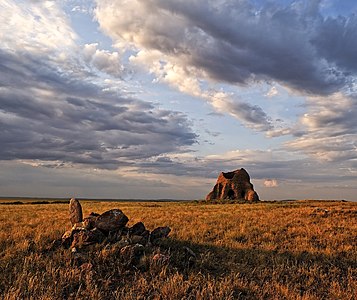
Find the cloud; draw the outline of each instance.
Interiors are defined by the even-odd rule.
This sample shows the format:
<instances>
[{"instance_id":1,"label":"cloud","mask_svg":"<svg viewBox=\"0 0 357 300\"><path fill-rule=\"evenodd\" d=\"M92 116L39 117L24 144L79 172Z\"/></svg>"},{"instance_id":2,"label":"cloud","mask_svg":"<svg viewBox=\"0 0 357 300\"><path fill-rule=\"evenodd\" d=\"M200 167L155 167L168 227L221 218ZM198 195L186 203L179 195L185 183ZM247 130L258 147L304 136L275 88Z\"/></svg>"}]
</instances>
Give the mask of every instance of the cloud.
<instances>
[{"instance_id":1,"label":"cloud","mask_svg":"<svg viewBox=\"0 0 357 300\"><path fill-rule=\"evenodd\" d=\"M140 199L156 199L162 197L163 191L168 195L174 191L178 195L177 188L163 181L159 178L144 176L137 176L133 181L123 172L99 169L95 170L88 168L69 168L63 167L58 169L46 168L37 168L22 162L10 161L0 161L0 189L3 196L65 197L84 197L88 198L125 199L132 199L136 197Z\"/></svg>"},{"instance_id":2,"label":"cloud","mask_svg":"<svg viewBox=\"0 0 357 300\"><path fill-rule=\"evenodd\" d=\"M10 23L3 23L1 35L7 43L0 51L0 160L16 160L33 161L34 166L59 167L79 164L97 168L110 169L133 165L139 161L167 153L186 151L188 147L196 142L197 135L192 132L190 122L183 113L168 110L159 109L151 103L143 101L133 96L129 97L120 92L120 81L114 84L103 80L81 63L85 59L96 68L106 73L115 73L118 66L117 54L99 50L96 45L89 45L83 52L70 37L75 37L68 24L68 20L61 14L61 9L51 2L41 5L33 4L29 6L15 5L5 2L7 13L0 12L1 15L8 15L16 19L16 23L25 25L24 30L14 31ZM41 25L48 26L48 31L44 30ZM57 30L57 35L51 36ZM66 31L64 37L60 34Z\"/></svg>"},{"instance_id":3,"label":"cloud","mask_svg":"<svg viewBox=\"0 0 357 300\"><path fill-rule=\"evenodd\" d=\"M84 194L116 196L118 184L131 194L136 191L145 198L163 191L168 195L187 195L192 191L202 196L211 188L220 172L243 167L248 170L258 191L295 194L316 190L323 195L353 194L357 175L356 140L356 117L357 111L355 91L356 63L356 17L350 16L326 18L319 13L319 1L302 2L295 1L285 5L269 2L257 7L250 1L167 1L157 0L116 2L97 0L96 17L102 29L115 43L117 51L104 50L95 43L78 46L79 41L58 1L39 1L23 4L5 0L0 3L0 16L2 20L0 58L0 160L4 170L13 166L14 172L9 179L6 171L0 172L1 182L12 184L10 194L16 192L15 182L37 174L29 184L45 181L53 191L61 191L56 185L83 187ZM175 87L181 92L203 99L212 106L213 114L225 114L237 119L246 127L275 136L287 135L284 146L271 151L255 150L240 150L205 156L191 152L199 137L193 132L193 125L185 114L159 108L151 103L141 100L135 86L146 74L140 73L135 83L127 83L121 79L127 68L134 65L150 72L154 81ZM307 96L303 106L304 114L286 129L268 114L279 110L267 109L266 102L283 101L285 90ZM275 96L269 101L256 102L245 93L236 94L246 88L262 84L279 88L279 95L273 87L266 96ZM220 137L226 148L231 147L223 132ZM279 185L279 192L266 186L275 184L274 179ZM87 8L85 1L70 1ZM131 187L125 187L129 179L134 179ZM216 130L210 130L206 134L217 135ZM201 148L202 153L213 153Z\"/></svg>"},{"instance_id":4,"label":"cloud","mask_svg":"<svg viewBox=\"0 0 357 300\"><path fill-rule=\"evenodd\" d=\"M353 95L347 96L341 93L336 93L328 97L312 97L308 98L308 112L301 117L299 121L304 131L300 136L294 140L285 143L286 148L290 150L300 151L309 155L319 160L327 161L354 162L357 158L357 150L356 146L357 136L356 132L357 124L356 116L357 114L357 96Z\"/></svg>"},{"instance_id":5,"label":"cloud","mask_svg":"<svg viewBox=\"0 0 357 300\"><path fill-rule=\"evenodd\" d=\"M131 61L138 64L144 65L151 61L153 65L150 68L150 72L154 73L157 77L155 81L167 83L172 86L176 87L180 91L204 99L219 113L225 113L239 120L247 127L259 131L265 131L273 128L271 121L265 112L257 105L252 105L236 97L233 99L233 95L222 91L218 91L214 89L206 90L201 87L199 77L201 76L192 68L184 68L177 64L171 64L170 62L162 63L163 59L158 51L150 52L144 50L139 52L137 56L131 57Z\"/></svg>"},{"instance_id":6,"label":"cloud","mask_svg":"<svg viewBox=\"0 0 357 300\"><path fill-rule=\"evenodd\" d=\"M260 131L267 131L273 129L272 123L270 119L266 114L261 107L244 102L238 99L233 100L227 93L221 92L211 92L207 97L212 105L216 110L216 111L221 113L225 112L234 117L240 119L243 124L250 128Z\"/></svg>"},{"instance_id":7,"label":"cloud","mask_svg":"<svg viewBox=\"0 0 357 300\"><path fill-rule=\"evenodd\" d=\"M269 188L273 188L278 187L278 183L276 179L268 179L264 180L264 186Z\"/></svg>"},{"instance_id":8,"label":"cloud","mask_svg":"<svg viewBox=\"0 0 357 300\"><path fill-rule=\"evenodd\" d=\"M115 77L120 77L123 73L124 67L121 63L121 59L118 52L110 52L106 50L102 50L98 49L98 43L94 43L90 44L85 44L83 52L84 60L92 67L93 67L99 71L106 73Z\"/></svg>"},{"instance_id":9,"label":"cloud","mask_svg":"<svg viewBox=\"0 0 357 300\"><path fill-rule=\"evenodd\" d=\"M0 89L0 101L1 125L3 129L0 134L1 145L0 159L36 159L60 161L71 163L93 164L98 167L109 168L115 168L122 164L127 164L139 159L179 150L181 146L188 146L193 144L197 136L190 131L188 119L181 113L157 109L149 103L134 99L129 99L102 92L101 87L90 84L78 79L65 77L64 74L52 74L35 72L37 64L32 56L31 61L24 61L23 56L19 62L19 57L5 53L0 53L6 63L15 67L11 71L8 67L6 74L7 78L6 86ZM17 89L17 67L21 64L26 69L26 73L20 74L21 78L28 78L23 84L21 90ZM49 75L53 78L43 87L40 79ZM97 91L89 96L88 91L93 89ZM5 68L0 62L0 69ZM43 70L44 61L41 60Z\"/></svg>"},{"instance_id":10,"label":"cloud","mask_svg":"<svg viewBox=\"0 0 357 300\"><path fill-rule=\"evenodd\" d=\"M237 85L242 88L265 83L276 84L301 95L328 96L343 90L355 89L356 70L355 65L357 49L354 36L357 31L356 18L352 15L341 18L332 16L325 18L320 11L320 1L305 3L301 1L294 1L289 4L275 4L271 2L258 5L251 1L208 1L199 0L194 2L151 0L145 2L136 0L117 3L107 0L97 0L95 15L103 31L113 39L115 45L120 49L127 49L131 54L130 63L141 66L148 70L156 77L155 81L168 84L183 92L205 100L218 113L227 114L237 119L245 126L256 131L265 132L268 137L276 137L284 135L302 135L301 124L285 126L274 121L280 116L271 117L268 112L251 98L248 100L238 95L223 91L221 85ZM271 97L278 95L277 89L273 86L266 96ZM344 45L343 50L338 47Z\"/></svg>"},{"instance_id":11,"label":"cloud","mask_svg":"<svg viewBox=\"0 0 357 300\"><path fill-rule=\"evenodd\" d=\"M317 31L312 40L312 43L319 55L332 64L336 64L337 68L331 70L331 72L339 72L348 77L350 75L356 75L357 67L357 55L356 51L357 47L357 35L356 31L357 25L357 16L351 12L350 16L329 17L322 20L317 26Z\"/></svg>"},{"instance_id":12,"label":"cloud","mask_svg":"<svg viewBox=\"0 0 357 300\"><path fill-rule=\"evenodd\" d=\"M40 49L43 56L56 53L47 58L51 60L64 63L68 57L68 49L74 47L77 36L71 29L65 14L54 1L45 1L41 4L31 3L14 3L13 1L3 0L0 5L0 17L2 21L2 25L0 33L1 49L14 50L15 45L14 42L16 39L16 48L27 53L38 53ZM18 30L14 31L14 25Z\"/></svg>"},{"instance_id":13,"label":"cloud","mask_svg":"<svg viewBox=\"0 0 357 300\"><path fill-rule=\"evenodd\" d=\"M331 17L325 20L319 12L318 1L305 6L297 0L289 5L275 5L268 3L259 8L249 1L240 1L232 3L231 1L197 1L193 3L185 1L172 1L152 0L143 2L135 0L115 4L107 0L97 0L96 16L102 29L121 46L132 47L140 51L160 53L163 65L167 64L177 66L178 70L184 70L207 80L244 85L254 82L275 81L301 92L326 95L337 91L351 82L351 78L357 74L354 65L357 44L349 41L354 40L357 24L353 16L341 20ZM341 52L334 41L337 37L346 47ZM148 60L148 68L152 67L154 61Z\"/></svg>"},{"instance_id":14,"label":"cloud","mask_svg":"<svg viewBox=\"0 0 357 300\"><path fill-rule=\"evenodd\" d=\"M266 93L266 97L271 98L277 95L278 95L279 92L278 91L276 87L275 86L271 87L271 89Z\"/></svg>"}]
</instances>

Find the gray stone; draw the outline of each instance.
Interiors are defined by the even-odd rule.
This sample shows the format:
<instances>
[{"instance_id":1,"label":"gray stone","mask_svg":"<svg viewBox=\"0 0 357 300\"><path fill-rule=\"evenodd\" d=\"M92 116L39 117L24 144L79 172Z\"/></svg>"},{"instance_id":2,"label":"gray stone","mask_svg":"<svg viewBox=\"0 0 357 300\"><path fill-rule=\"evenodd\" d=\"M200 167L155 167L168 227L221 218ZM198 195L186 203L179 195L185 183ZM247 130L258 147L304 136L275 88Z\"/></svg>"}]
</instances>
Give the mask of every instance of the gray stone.
<instances>
[{"instance_id":1,"label":"gray stone","mask_svg":"<svg viewBox=\"0 0 357 300\"><path fill-rule=\"evenodd\" d=\"M70 219L72 226L77 223L78 223L82 222L83 218L82 209L81 205L77 199L73 198L70 200L69 209Z\"/></svg>"}]
</instances>

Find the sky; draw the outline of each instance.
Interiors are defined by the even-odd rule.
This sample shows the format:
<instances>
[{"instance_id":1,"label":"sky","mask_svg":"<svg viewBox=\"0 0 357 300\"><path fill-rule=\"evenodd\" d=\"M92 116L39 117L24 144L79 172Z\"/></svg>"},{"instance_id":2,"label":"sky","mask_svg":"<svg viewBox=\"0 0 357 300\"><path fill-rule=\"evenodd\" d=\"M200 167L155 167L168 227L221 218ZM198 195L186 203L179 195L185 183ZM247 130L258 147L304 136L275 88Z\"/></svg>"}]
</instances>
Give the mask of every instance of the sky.
<instances>
[{"instance_id":1,"label":"sky","mask_svg":"<svg viewBox=\"0 0 357 300\"><path fill-rule=\"evenodd\" d=\"M297 199L336 199L357 200L357 3L353 0L266 1L258 0L123 0L0 1L0 196L71 197L133 199L203 199L213 187L220 172L244 168L248 171L255 189L262 200Z\"/></svg>"}]
</instances>

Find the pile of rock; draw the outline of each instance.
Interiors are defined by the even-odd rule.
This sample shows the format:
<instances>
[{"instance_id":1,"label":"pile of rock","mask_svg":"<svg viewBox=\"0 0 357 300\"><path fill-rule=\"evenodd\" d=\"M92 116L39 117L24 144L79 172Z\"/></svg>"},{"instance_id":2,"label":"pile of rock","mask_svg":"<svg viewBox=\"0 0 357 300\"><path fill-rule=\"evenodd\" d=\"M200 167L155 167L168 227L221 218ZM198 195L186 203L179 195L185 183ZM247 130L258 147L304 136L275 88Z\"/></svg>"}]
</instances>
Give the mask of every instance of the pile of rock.
<instances>
[{"instance_id":1,"label":"pile of rock","mask_svg":"<svg viewBox=\"0 0 357 300\"><path fill-rule=\"evenodd\" d=\"M103 243L103 244L114 243L120 246L122 255L139 254L143 251L145 246L155 245L160 239L168 237L171 230L169 227L159 227L150 232L141 221L130 227L126 226L129 220L127 216L119 209L112 209L100 214L91 212L87 217L83 218L82 207L78 200L72 198L69 205L70 219L72 226L71 230L67 231L63 234L61 242L63 247L70 248L72 252L76 252L89 245Z\"/></svg>"}]
</instances>

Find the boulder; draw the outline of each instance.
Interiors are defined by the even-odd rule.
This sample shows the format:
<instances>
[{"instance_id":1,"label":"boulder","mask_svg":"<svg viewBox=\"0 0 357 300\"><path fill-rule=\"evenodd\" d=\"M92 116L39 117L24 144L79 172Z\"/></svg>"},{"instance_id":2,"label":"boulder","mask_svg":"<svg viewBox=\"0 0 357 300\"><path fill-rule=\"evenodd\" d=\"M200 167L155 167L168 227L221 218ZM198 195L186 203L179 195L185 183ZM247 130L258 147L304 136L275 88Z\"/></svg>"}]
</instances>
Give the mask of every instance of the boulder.
<instances>
[{"instance_id":1,"label":"boulder","mask_svg":"<svg viewBox=\"0 0 357 300\"><path fill-rule=\"evenodd\" d=\"M146 245L148 240L148 239L140 235L132 235L130 238L131 245L132 244L137 244Z\"/></svg>"},{"instance_id":2,"label":"boulder","mask_svg":"<svg viewBox=\"0 0 357 300\"><path fill-rule=\"evenodd\" d=\"M168 236L171 230L168 226L164 226L166 227L159 227L153 230L150 235L150 241L153 242L154 242L160 239L165 238Z\"/></svg>"},{"instance_id":3,"label":"boulder","mask_svg":"<svg viewBox=\"0 0 357 300\"><path fill-rule=\"evenodd\" d=\"M72 242L72 230L68 230L70 231L66 231L63 235L61 241L62 246L65 248L69 248Z\"/></svg>"},{"instance_id":4,"label":"boulder","mask_svg":"<svg viewBox=\"0 0 357 300\"><path fill-rule=\"evenodd\" d=\"M139 222L135 224L129 229L129 233L132 235L142 235L145 231L146 230L145 225L141 222Z\"/></svg>"},{"instance_id":5,"label":"boulder","mask_svg":"<svg viewBox=\"0 0 357 300\"><path fill-rule=\"evenodd\" d=\"M70 219L72 226L77 223L78 223L82 222L83 218L82 209L81 205L77 199L73 198L70 200L69 209Z\"/></svg>"},{"instance_id":6,"label":"boulder","mask_svg":"<svg viewBox=\"0 0 357 300\"><path fill-rule=\"evenodd\" d=\"M150 231L149 230L145 230L141 235L146 241L146 243L149 239L150 235Z\"/></svg>"},{"instance_id":7,"label":"boulder","mask_svg":"<svg viewBox=\"0 0 357 300\"><path fill-rule=\"evenodd\" d=\"M83 228L88 229L86 230L90 230L94 228L95 228L95 219L87 217L83 219L82 224Z\"/></svg>"},{"instance_id":8,"label":"boulder","mask_svg":"<svg viewBox=\"0 0 357 300\"><path fill-rule=\"evenodd\" d=\"M128 221L128 217L119 209L113 209L108 211L107 211L102 214L98 216L95 222L95 227L101 230L108 232L112 231L116 231L120 229L125 226Z\"/></svg>"},{"instance_id":9,"label":"boulder","mask_svg":"<svg viewBox=\"0 0 357 300\"><path fill-rule=\"evenodd\" d=\"M206 200L244 200L250 202L260 201L258 195L254 190L253 185L250 181L250 176L244 168L243 168L230 172L221 172L218 177L217 181L212 191L206 196Z\"/></svg>"},{"instance_id":10,"label":"boulder","mask_svg":"<svg viewBox=\"0 0 357 300\"><path fill-rule=\"evenodd\" d=\"M105 237L101 231L95 228L96 229L90 230L82 230L78 231L73 234L73 240L70 248L74 248L79 249L83 247L83 246L87 246L93 244L100 243L103 241Z\"/></svg>"},{"instance_id":11,"label":"boulder","mask_svg":"<svg viewBox=\"0 0 357 300\"><path fill-rule=\"evenodd\" d=\"M97 214L91 213L90 215L84 218L82 224L83 222L83 227L87 229L91 229L95 228L97 217L98 219L99 214Z\"/></svg>"}]
</instances>

